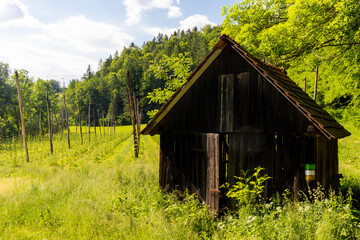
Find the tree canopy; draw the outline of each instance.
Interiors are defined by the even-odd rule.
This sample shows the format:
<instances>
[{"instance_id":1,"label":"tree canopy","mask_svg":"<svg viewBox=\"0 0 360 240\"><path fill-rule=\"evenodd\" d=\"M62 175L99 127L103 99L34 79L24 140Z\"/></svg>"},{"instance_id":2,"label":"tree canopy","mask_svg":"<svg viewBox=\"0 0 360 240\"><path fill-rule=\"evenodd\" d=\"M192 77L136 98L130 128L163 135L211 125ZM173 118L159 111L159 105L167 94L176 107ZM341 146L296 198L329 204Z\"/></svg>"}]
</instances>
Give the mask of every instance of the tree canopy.
<instances>
[{"instance_id":1,"label":"tree canopy","mask_svg":"<svg viewBox=\"0 0 360 240\"><path fill-rule=\"evenodd\" d=\"M293 80L302 84L304 78L311 79L308 90L312 91L315 68L318 66L320 70L320 96L319 103L326 106L350 105L359 106L359 66L360 40L360 2L355 0L245 0L223 8L222 14L226 17L223 23L223 32L228 34L249 51L260 59L264 59L268 62L285 68Z\"/></svg>"}]
</instances>

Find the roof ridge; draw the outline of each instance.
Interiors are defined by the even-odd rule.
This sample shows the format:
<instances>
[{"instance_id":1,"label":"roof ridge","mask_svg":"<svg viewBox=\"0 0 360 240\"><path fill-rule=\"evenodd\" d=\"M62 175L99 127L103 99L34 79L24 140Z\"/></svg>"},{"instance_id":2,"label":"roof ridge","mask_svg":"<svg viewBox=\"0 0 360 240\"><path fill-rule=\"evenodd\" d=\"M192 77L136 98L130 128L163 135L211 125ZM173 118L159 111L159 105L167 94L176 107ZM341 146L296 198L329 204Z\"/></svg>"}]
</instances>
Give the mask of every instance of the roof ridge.
<instances>
[{"instance_id":1,"label":"roof ridge","mask_svg":"<svg viewBox=\"0 0 360 240\"><path fill-rule=\"evenodd\" d=\"M227 41L226 40L230 41L232 45L234 45L242 51L244 52L244 54L248 55L252 58L264 64L269 67L270 67L275 70L286 75L287 75L287 73L285 69L266 62L264 62L259 59L251 54L242 47L233 39L228 35L226 34L222 34L219 39L225 41L223 40Z\"/></svg>"}]
</instances>

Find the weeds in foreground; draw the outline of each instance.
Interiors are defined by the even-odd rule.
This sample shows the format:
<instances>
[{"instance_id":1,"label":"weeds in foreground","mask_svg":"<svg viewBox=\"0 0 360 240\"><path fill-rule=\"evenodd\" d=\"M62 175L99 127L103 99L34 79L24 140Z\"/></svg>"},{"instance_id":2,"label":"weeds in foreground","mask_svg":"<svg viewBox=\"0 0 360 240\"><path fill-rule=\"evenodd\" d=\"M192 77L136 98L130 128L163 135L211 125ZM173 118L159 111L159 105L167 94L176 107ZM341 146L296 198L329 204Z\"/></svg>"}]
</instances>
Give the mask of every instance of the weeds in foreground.
<instances>
[{"instance_id":1,"label":"weeds in foreground","mask_svg":"<svg viewBox=\"0 0 360 240\"><path fill-rule=\"evenodd\" d=\"M58 135L54 136L54 145L59 149L50 157L47 140L30 142L29 147L33 157L31 162L27 164L22 159L21 143L14 141L3 147L0 152L0 239L237 239L352 239L359 238L359 223L356 211L352 208L350 195L346 198L332 195L328 197L318 194L316 198L308 199L295 203L286 196L275 198L266 203L255 203L242 206L235 212L229 212L219 219L193 195L187 194L182 195L183 201L178 200L178 194L164 194L158 187L158 138L144 136L141 141L142 148L139 160L133 157L132 141L129 128L117 128L116 133L92 139L90 143L80 144L80 140L73 134L74 148L67 150L66 140Z\"/></svg>"}]
</instances>

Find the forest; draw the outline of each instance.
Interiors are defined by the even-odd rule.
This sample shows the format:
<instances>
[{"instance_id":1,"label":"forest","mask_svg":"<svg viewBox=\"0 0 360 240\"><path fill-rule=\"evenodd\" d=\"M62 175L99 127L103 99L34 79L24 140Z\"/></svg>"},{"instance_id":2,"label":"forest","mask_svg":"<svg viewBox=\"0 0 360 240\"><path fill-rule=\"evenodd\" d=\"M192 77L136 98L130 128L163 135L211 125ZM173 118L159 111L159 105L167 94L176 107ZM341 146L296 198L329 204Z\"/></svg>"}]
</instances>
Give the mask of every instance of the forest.
<instances>
[{"instance_id":1,"label":"forest","mask_svg":"<svg viewBox=\"0 0 360 240\"><path fill-rule=\"evenodd\" d=\"M54 128L55 132L61 129L61 122L64 118L64 109L63 94L65 93L70 125L77 125L81 115L82 122L86 125L88 118L88 109L91 108L91 123L101 124L102 119L112 125L126 125L131 123L127 93L127 70L130 74L131 87L139 103L139 107L142 114L142 122L146 123L149 119L147 113L160 107L169 96L169 92L175 91L183 82L192 69L199 63L219 37L222 29L218 26L213 27L207 26L200 30L195 28L191 30L174 32L171 36L161 34L139 47L133 44L123 49L120 54L116 52L104 60L100 59L96 71L89 65L82 78L72 80L65 89L60 82L54 80L46 81L42 79L35 80L29 77L29 73L25 70L19 70L19 78L23 97L26 126L30 135L40 135L47 132L47 112L45 98L46 88L48 88L51 113L51 117L55 124ZM20 135L20 117L14 75L10 76L9 67L6 63L1 63L1 90L0 99L2 108L0 113L1 139L8 139Z\"/></svg>"},{"instance_id":2,"label":"forest","mask_svg":"<svg viewBox=\"0 0 360 240\"><path fill-rule=\"evenodd\" d=\"M97 114L91 114L91 121L98 125L103 114L106 121L110 121L111 125L125 125L130 123L129 105L126 91L127 71L129 71L133 91L139 102L143 123L147 122L154 113L185 80L190 73L211 49L222 33L226 33L256 57L279 67L283 67L291 78L303 88L306 77L305 91L312 97L314 90L315 71L318 66L319 80L317 90L317 103L331 110L348 109L347 114L353 115L360 105L359 88L359 21L357 17L358 5L342 1L256 1L244 1L233 6L226 6L221 10L225 18L222 26L207 26L202 29L179 30L168 36L160 33L150 41L144 42L142 46L131 45L98 62L98 66L88 66L82 78L71 80L65 91L71 125L77 124L80 115L85 125L89 107ZM47 120L45 97L45 89L49 90L51 112L58 130L64 110L62 95L64 91L62 83L53 80L31 79L27 70L19 70L24 102L25 116L27 128L32 135L46 132ZM10 76L9 66L5 63L0 63L0 100L2 108L0 110L0 135L3 140L20 134L20 122L14 76ZM344 117L340 113L337 117Z\"/></svg>"},{"instance_id":3,"label":"forest","mask_svg":"<svg viewBox=\"0 0 360 240\"><path fill-rule=\"evenodd\" d=\"M73 79L67 86L55 80L33 79L26 69L17 69L24 106L24 117L30 152L30 162L26 166L23 158L21 136L21 122L15 73L7 63L0 62L0 198L5 203L0 206L0 238L62 238L87 239L91 238L182 239L186 238L203 239L355 239L360 237L359 221L360 181L360 159L358 155L360 144L360 3L356 0L244 0L222 8L223 23L219 26L206 26L200 29L177 30L169 36L161 33L139 47L133 43L99 60L97 66L87 66L81 79ZM339 141L339 153L340 171L344 177L341 181L341 196L326 196L318 188L312 198L295 204L289 195L278 196L265 204L240 207L237 212L218 218L191 195L186 193L178 201L178 195L164 195L158 187L157 178L159 138L146 136L141 139L140 156L137 160L132 154L131 130L127 125L131 124L127 83L129 74L132 91L138 101L142 124L146 124L168 98L185 82L187 77L215 45L221 34L227 34L254 56L265 62L285 69L290 78L313 98L315 89L315 75L318 74L316 101L353 134ZM65 139L66 119L68 117L73 149L67 149ZM49 120L54 136L54 156L48 149ZM92 134L103 129L101 133L84 143L81 134L88 129ZM79 126L88 126L85 130L80 130ZM46 100L48 92L49 108Z\"/></svg>"}]
</instances>

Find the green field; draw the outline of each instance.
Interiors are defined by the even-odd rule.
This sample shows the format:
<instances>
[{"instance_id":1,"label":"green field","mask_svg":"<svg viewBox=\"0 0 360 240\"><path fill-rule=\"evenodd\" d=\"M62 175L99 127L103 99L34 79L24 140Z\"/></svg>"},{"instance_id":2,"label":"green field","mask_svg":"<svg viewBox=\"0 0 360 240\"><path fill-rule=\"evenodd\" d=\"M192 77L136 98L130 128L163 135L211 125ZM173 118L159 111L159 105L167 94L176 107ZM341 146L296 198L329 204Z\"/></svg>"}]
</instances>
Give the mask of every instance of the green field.
<instances>
[{"instance_id":1,"label":"green field","mask_svg":"<svg viewBox=\"0 0 360 240\"><path fill-rule=\"evenodd\" d=\"M0 156L0 239L209 239L352 239L360 237L357 213L349 198L331 197L326 200L320 191L312 201L306 201L295 203L291 200L275 198L263 206L243 206L236 212L217 218L202 204L191 195L183 195L181 201L173 194L163 194L158 187L158 161L159 137L142 136L140 155L138 159L134 159L131 131L131 127L117 127L115 134L112 128L103 136L91 134L91 138L84 132L84 141L81 146L79 134L74 133L76 128L71 129L71 150L67 149L66 135L54 134L54 155L50 155L49 145L46 135L41 140L37 138L29 139L30 163L25 163L21 142L16 140L1 143ZM340 141L340 169L344 176L343 183L344 189L350 186L355 190L360 189L360 160L358 156L360 130L351 126L346 126L354 135Z\"/></svg>"}]
</instances>

